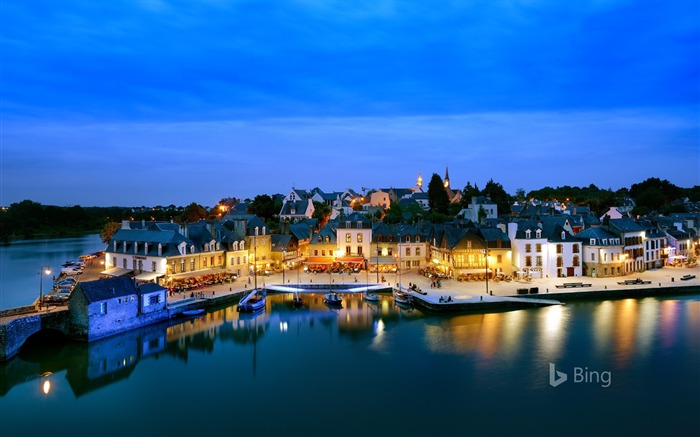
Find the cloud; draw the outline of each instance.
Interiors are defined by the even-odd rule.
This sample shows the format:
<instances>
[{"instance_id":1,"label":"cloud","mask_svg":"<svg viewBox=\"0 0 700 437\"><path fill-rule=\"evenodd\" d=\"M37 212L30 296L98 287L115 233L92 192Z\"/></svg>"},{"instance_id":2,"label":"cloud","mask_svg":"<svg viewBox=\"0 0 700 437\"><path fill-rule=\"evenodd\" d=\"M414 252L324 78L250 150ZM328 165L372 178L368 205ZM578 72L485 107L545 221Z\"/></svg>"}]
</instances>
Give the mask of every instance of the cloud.
<instances>
[{"instance_id":1,"label":"cloud","mask_svg":"<svg viewBox=\"0 0 700 437\"><path fill-rule=\"evenodd\" d=\"M80 198L99 204L106 202L149 204L215 201L224 196L252 197L256 194L284 192L291 186L336 190L362 186L412 186L419 171L426 177L449 166L454 188L462 188L468 181L483 186L491 177L511 192L520 187L530 190L549 185L572 185L629 186L650 176L665 178L682 187L698 184L698 169L678 173L672 165L658 165L664 157L682 155L688 163L700 160L697 146L699 138L695 111L691 108L671 115L649 109L644 111L524 112L492 112L444 116L287 118L179 123L61 124L8 123L3 130L3 186L6 203L29 198L44 202L61 198L64 203L75 203L76 193L69 190L90 180L90 187L103 186L93 193L81 192Z\"/></svg>"}]
</instances>

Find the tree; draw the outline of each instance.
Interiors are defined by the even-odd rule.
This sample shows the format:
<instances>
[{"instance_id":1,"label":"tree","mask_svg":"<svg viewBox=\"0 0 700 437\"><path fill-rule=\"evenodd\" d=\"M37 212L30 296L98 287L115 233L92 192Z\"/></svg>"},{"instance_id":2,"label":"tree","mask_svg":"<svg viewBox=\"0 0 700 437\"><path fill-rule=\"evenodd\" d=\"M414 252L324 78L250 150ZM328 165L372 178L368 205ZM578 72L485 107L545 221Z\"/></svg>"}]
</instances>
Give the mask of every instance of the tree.
<instances>
[{"instance_id":1,"label":"tree","mask_svg":"<svg viewBox=\"0 0 700 437\"><path fill-rule=\"evenodd\" d=\"M318 219L320 227L327 222L331 214L331 210L330 206L325 203L321 202L313 201L314 211L312 218Z\"/></svg>"},{"instance_id":2,"label":"tree","mask_svg":"<svg viewBox=\"0 0 700 437\"><path fill-rule=\"evenodd\" d=\"M111 222L106 223L100 234L101 241L106 244L110 244L109 243L114 235L121 227L121 223L117 222L109 221Z\"/></svg>"},{"instance_id":3,"label":"tree","mask_svg":"<svg viewBox=\"0 0 700 437\"><path fill-rule=\"evenodd\" d=\"M275 209L275 204L273 198L268 195L264 194L262 195L257 195L254 199L248 206L248 212L256 215L262 219L267 222L271 220L275 214L279 212L281 208L276 210Z\"/></svg>"},{"instance_id":4,"label":"tree","mask_svg":"<svg viewBox=\"0 0 700 437\"><path fill-rule=\"evenodd\" d=\"M183 223L188 222L195 222L207 218L207 211L200 205L194 202L185 208L183 212L179 217L179 221Z\"/></svg>"},{"instance_id":5,"label":"tree","mask_svg":"<svg viewBox=\"0 0 700 437\"><path fill-rule=\"evenodd\" d=\"M482 191L481 194L490 198L493 202L497 204L498 211L499 215L504 215L510 214L510 196L506 193L501 184L497 183L490 179Z\"/></svg>"},{"instance_id":6,"label":"tree","mask_svg":"<svg viewBox=\"0 0 700 437\"><path fill-rule=\"evenodd\" d=\"M523 201L526 199L525 194L525 190L522 188L518 188L517 190L516 188L515 196L519 201Z\"/></svg>"},{"instance_id":7,"label":"tree","mask_svg":"<svg viewBox=\"0 0 700 437\"><path fill-rule=\"evenodd\" d=\"M383 222L389 224L395 224L399 223L403 221L403 214L402 207L396 202L392 202L387 212Z\"/></svg>"},{"instance_id":8,"label":"tree","mask_svg":"<svg viewBox=\"0 0 700 437\"><path fill-rule=\"evenodd\" d=\"M460 203L463 208L466 208L471 202L472 197L480 196L480 192L477 185L472 186L470 182L467 182L467 184L462 191L462 198Z\"/></svg>"},{"instance_id":9,"label":"tree","mask_svg":"<svg viewBox=\"0 0 700 437\"><path fill-rule=\"evenodd\" d=\"M433 173L428 186L428 203L431 214L433 212L446 215L448 213L449 199L441 177L437 173Z\"/></svg>"}]
</instances>

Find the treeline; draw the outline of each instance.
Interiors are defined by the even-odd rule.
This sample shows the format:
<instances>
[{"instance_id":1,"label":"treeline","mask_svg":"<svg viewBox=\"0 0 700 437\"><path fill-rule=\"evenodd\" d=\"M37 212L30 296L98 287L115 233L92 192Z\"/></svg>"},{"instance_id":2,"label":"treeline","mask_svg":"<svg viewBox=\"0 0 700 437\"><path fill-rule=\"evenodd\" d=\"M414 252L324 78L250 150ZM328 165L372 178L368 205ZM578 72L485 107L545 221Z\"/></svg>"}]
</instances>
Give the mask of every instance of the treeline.
<instances>
[{"instance_id":1,"label":"treeline","mask_svg":"<svg viewBox=\"0 0 700 437\"><path fill-rule=\"evenodd\" d=\"M641 216L654 212L666 215L676 212L687 212L682 204L673 202L687 198L691 202L700 202L700 185L689 188L678 187L667 180L661 180L657 178L649 178L642 182L634 184L628 189L622 188L616 191L609 189L601 189L592 184L587 187L576 187L566 186L554 188L547 187L527 193L527 199L568 201L581 205L589 206L595 213L602 213L614 206L620 206L623 199L630 198L635 202L635 206L631 213L635 216Z\"/></svg>"},{"instance_id":2,"label":"treeline","mask_svg":"<svg viewBox=\"0 0 700 437\"><path fill-rule=\"evenodd\" d=\"M124 220L179 220L196 209L196 217L192 217L192 222L207 214L205 209L195 204L197 208L190 206L186 208L172 206L166 207L142 208L116 207L83 207L78 205L67 207L45 205L29 200L24 200L18 203L11 204L9 208L0 210L0 241L7 242L16 239L24 239L73 236L101 232L108 222L120 222Z\"/></svg>"}]
</instances>

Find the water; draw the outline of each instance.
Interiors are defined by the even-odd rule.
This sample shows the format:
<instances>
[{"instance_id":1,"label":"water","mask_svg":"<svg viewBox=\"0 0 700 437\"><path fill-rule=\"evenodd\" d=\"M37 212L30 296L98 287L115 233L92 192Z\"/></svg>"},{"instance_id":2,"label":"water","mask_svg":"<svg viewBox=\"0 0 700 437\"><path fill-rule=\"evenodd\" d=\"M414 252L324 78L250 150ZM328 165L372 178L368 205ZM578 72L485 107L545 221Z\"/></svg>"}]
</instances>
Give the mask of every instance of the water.
<instances>
[{"instance_id":1,"label":"water","mask_svg":"<svg viewBox=\"0 0 700 437\"><path fill-rule=\"evenodd\" d=\"M700 430L700 296L593 302L489 314L430 316L395 306L391 297L385 295L377 306L346 295L343 310L327 309L320 294L306 295L309 309L291 310L291 295L269 295L266 311L255 318L237 313L234 307L217 309L201 317L150 327L88 344L65 344L53 341L53 347L24 347L18 356L0 368L0 435L100 435L104 436L175 435L348 435L352 436L533 435L604 435L653 436L697 435ZM549 385L550 362L569 379L556 388ZM589 382L576 382L576 368L580 368Z\"/></svg>"},{"instance_id":2,"label":"water","mask_svg":"<svg viewBox=\"0 0 700 437\"><path fill-rule=\"evenodd\" d=\"M30 305L39 297L39 289L41 284L45 293L51 289L53 276L58 276L63 263L75 259L81 255L97 252L105 249L106 245L102 243L98 234L93 234L74 238L27 240L15 241L8 245L0 245L0 310L19 306ZM39 272L43 266L51 266L51 274L46 274L40 282Z\"/></svg>"}]
</instances>

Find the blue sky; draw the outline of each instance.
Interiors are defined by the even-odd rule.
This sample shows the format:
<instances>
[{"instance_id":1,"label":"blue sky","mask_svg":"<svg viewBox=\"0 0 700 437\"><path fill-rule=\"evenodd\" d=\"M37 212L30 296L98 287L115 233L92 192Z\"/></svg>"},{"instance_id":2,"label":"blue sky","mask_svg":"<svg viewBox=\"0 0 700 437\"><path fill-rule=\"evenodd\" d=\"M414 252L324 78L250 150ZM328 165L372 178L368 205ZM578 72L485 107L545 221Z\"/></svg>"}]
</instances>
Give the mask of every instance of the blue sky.
<instances>
[{"instance_id":1,"label":"blue sky","mask_svg":"<svg viewBox=\"0 0 700 437\"><path fill-rule=\"evenodd\" d=\"M28 199L52 205L184 205L194 201L209 207L228 195L243 198L317 186L328 191L367 187L412 187L419 170L426 181L448 165L453 188L463 188L468 181L481 187L491 178L509 191L571 185L619 189L655 176L686 188L700 183L700 3L694 0L584 1L357 1L154 1L2 0L0 7L0 111L1 205Z\"/></svg>"}]
</instances>

